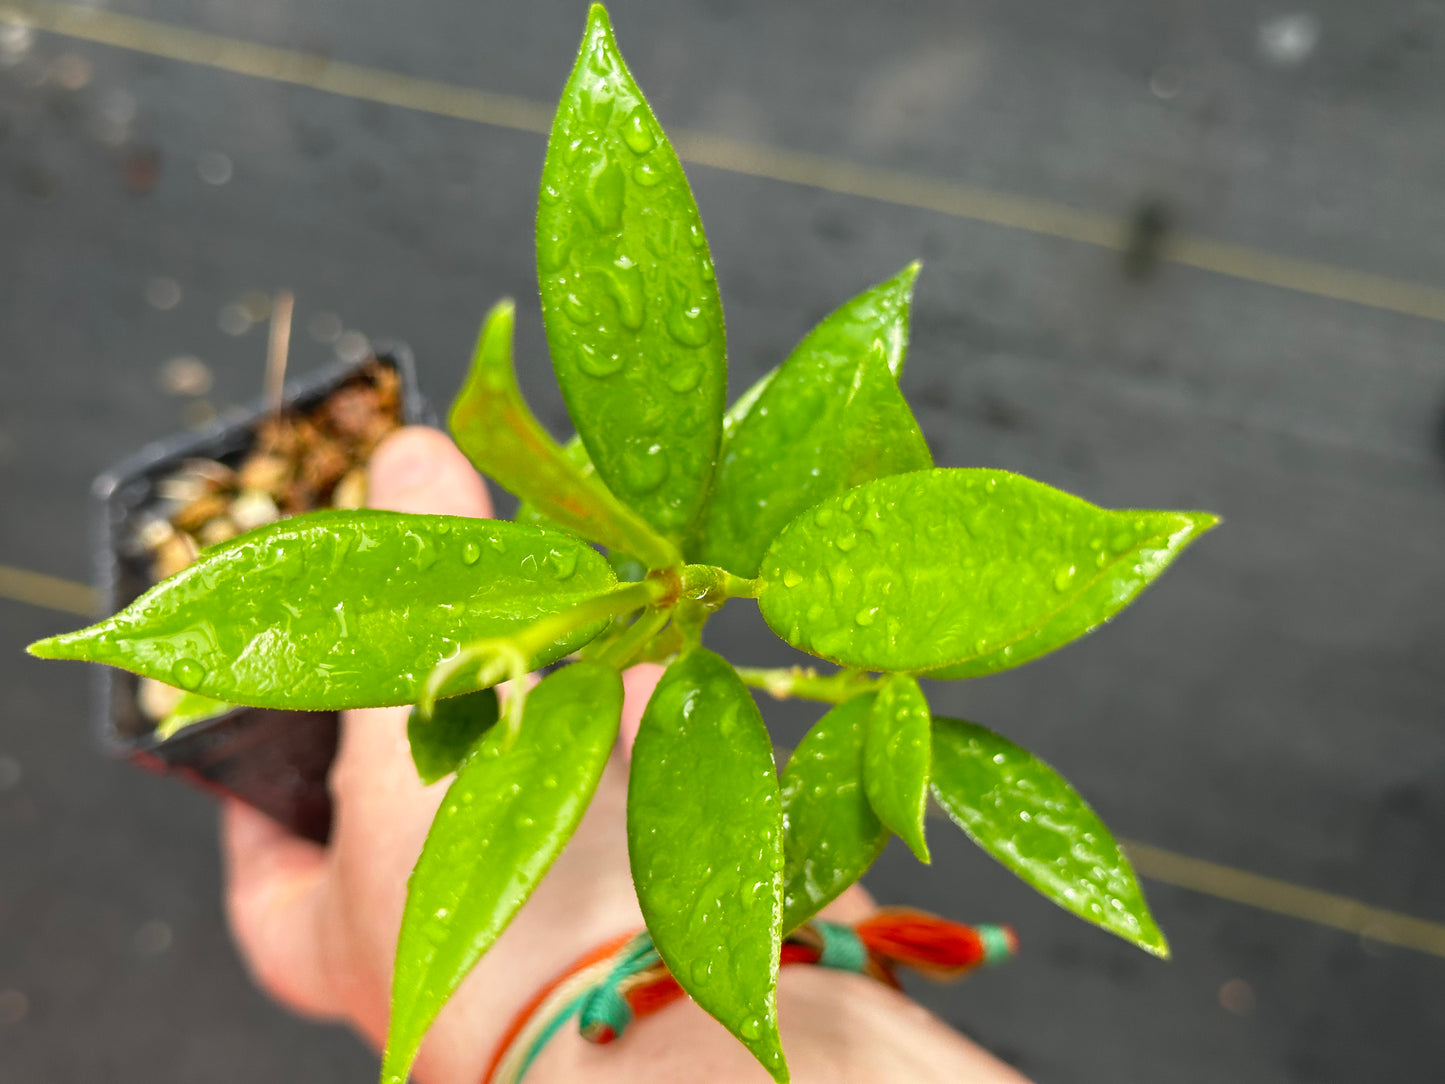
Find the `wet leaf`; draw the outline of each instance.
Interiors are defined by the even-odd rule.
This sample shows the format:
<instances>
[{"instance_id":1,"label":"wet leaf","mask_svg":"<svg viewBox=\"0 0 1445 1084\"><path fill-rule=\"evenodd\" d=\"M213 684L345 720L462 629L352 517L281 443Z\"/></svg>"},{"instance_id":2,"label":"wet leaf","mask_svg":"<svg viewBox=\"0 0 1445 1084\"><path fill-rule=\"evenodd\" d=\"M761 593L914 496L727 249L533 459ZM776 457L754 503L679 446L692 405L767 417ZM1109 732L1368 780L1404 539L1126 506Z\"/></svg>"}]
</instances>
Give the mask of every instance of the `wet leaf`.
<instances>
[{"instance_id":1,"label":"wet leaf","mask_svg":"<svg viewBox=\"0 0 1445 1084\"><path fill-rule=\"evenodd\" d=\"M776 1079L787 1079L777 1026L776 1001L782 895L781 803L769 736L750 694L730 665L714 653L698 648L674 661L661 678L645 711L633 751L628 798L629 855L638 898L655 945L674 976L694 1000L738 1038Z\"/></svg>"},{"instance_id":2,"label":"wet leaf","mask_svg":"<svg viewBox=\"0 0 1445 1084\"><path fill-rule=\"evenodd\" d=\"M933 723L933 792L951 818L983 849L1054 903L1156 955L1167 958L1169 946L1150 913L1132 867L1105 826L1079 794L1049 766L1025 750L982 727L960 720L936 718Z\"/></svg>"},{"instance_id":3,"label":"wet leaf","mask_svg":"<svg viewBox=\"0 0 1445 1084\"><path fill-rule=\"evenodd\" d=\"M1055 649L1111 618L1161 573L1183 548L1218 521L1206 512L1110 511L1005 470L937 469L875 480L795 517L767 550L760 572L760 608L768 624L788 643L847 666L890 671L939 671L932 676L963 677L1008 668Z\"/></svg>"},{"instance_id":4,"label":"wet leaf","mask_svg":"<svg viewBox=\"0 0 1445 1084\"><path fill-rule=\"evenodd\" d=\"M458 651L459 640L506 636L537 620L611 589L616 582L604 558L572 534L491 520L359 510L316 512L289 518L205 551L196 563L145 593L121 613L89 628L32 644L32 655L109 663L222 701L268 707L323 710L412 703L434 665ZM557 660L599 634L608 624L601 620L566 637L532 658L533 666Z\"/></svg>"},{"instance_id":5,"label":"wet leaf","mask_svg":"<svg viewBox=\"0 0 1445 1084\"><path fill-rule=\"evenodd\" d=\"M421 781L429 785L458 770L483 735L498 720L499 706L495 689L487 688L458 696L437 700L430 720L414 707L408 717L407 734L412 758Z\"/></svg>"},{"instance_id":6,"label":"wet leaf","mask_svg":"<svg viewBox=\"0 0 1445 1084\"><path fill-rule=\"evenodd\" d=\"M722 310L700 217L678 159L623 61L603 8L594 4L576 65L560 99L544 165L536 229L539 278L545 327L555 369L568 409L603 482L665 536L679 538L699 513L708 493L720 438L726 387L725 339Z\"/></svg>"},{"instance_id":7,"label":"wet leaf","mask_svg":"<svg viewBox=\"0 0 1445 1084\"><path fill-rule=\"evenodd\" d=\"M930 769L930 715L928 703L913 676L895 673L885 681L872 706L864 746L864 777L867 800L884 825L900 836L922 863L931 861L924 832Z\"/></svg>"},{"instance_id":8,"label":"wet leaf","mask_svg":"<svg viewBox=\"0 0 1445 1084\"><path fill-rule=\"evenodd\" d=\"M802 510L874 478L929 468L933 463L927 444L895 381L905 353L911 293L917 264L857 297L825 319L798 345L726 440L704 526L701 560L749 577L755 575L765 549L780 530Z\"/></svg>"},{"instance_id":9,"label":"wet leaf","mask_svg":"<svg viewBox=\"0 0 1445 1084\"><path fill-rule=\"evenodd\" d=\"M876 694L864 694L833 707L817 722L793 752L781 777L781 788L784 825L784 904L782 928L785 935L805 923L865 873L885 847L890 834L869 805L863 786L863 752L866 729Z\"/></svg>"},{"instance_id":10,"label":"wet leaf","mask_svg":"<svg viewBox=\"0 0 1445 1084\"><path fill-rule=\"evenodd\" d=\"M763 375L728 407L723 419L723 437L725 442L749 414L772 380L776 377L778 370L776 366Z\"/></svg>"},{"instance_id":11,"label":"wet leaf","mask_svg":"<svg viewBox=\"0 0 1445 1084\"><path fill-rule=\"evenodd\" d=\"M504 729L495 727L461 768L443 800L412 875L398 943L390 1025L382 1073L383 1083L402 1084L424 1034L439 1010L524 903L576 829L600 779L618 731L624 690L617 671L592 663L576 663L545 678L527 696L520 734L504 751Z\"/></svg>"},{"instance_id":12,"label":"wet leaf","mask_svg":"<svg viewBox=\"0 0 1445 1084\"><path fill-rule=\"evenodd\" d=\"M495 306L485 321L467 380L450 410L449 427L459 446L477 468L527 503L533 514L615 550L641 558L651 567L670 566L678 561L675 549L611 494L596 476L584 454L579 458L560 447L536 420L523 399L515 377L512 348L514 304L508 299Z\"/></svg>"}]
</instances>

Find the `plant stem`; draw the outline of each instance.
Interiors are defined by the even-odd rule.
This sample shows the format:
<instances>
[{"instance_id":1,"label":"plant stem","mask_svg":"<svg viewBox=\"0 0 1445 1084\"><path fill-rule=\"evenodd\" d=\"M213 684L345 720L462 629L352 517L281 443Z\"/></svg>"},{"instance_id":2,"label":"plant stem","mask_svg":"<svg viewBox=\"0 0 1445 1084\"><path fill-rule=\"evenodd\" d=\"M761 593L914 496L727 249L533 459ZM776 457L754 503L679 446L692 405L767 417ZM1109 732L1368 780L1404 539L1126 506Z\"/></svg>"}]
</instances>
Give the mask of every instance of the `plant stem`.
<instances>
[{"instance_id":1,"label":"plant stem","mask_svg":"<svg viewBox=\"0 0 1445 1084\"><path fill-rule=\"evenodd\" d=\"M881 682L857 670L843 670L827 675L820 675L812 667L771 668L736 667L736 671L746 685L764 690L776 699L802 698L834 703L841 703L856 696L876 689Z\"/></svg>"},{"instance_id":2,"label":"plant stem","mask_svg":"<svg viewBox=\"0 0 1445 1084\"><path fill-rule=\"evenodd\" d=\"M715 610L730 598L739 597L756 597L760 589L759 581L737 576L719 567L699 564L693 564L682 567L682 595Z\"/></svg>"},{"instance_id":3,"label":"plant stem","mask_svg":"<svg viewBox=\"0 0 1445 1084\"><path fill-rule=\"evenodd\" d=\"M655 635L662 630L673 614L669 609L648 609L639 615L633 623L597 653L594 660L621 670L629 666L648 645Z\"/></svg>"},{"instance_id":4,"label":"plant stem","mask_svg":"<svg viewBox=\"0 0 1445 1084\"><path fill-rule=\"evenodd\" d=\"M520 723L522 708L527 692L526 673L529 662L547 647L583 626L620 615L655 603L670 591L667 580L654 578L627 584L535 622L512 636L487 639L463 646L459 653L436 666L426 678L417 705L424 716L430 717L437 699L449 681L469 666L476 665L478 688L492 685L506 677L514 682L504 713L504 721L513 737Z\"/></svg>"}]
</instances>

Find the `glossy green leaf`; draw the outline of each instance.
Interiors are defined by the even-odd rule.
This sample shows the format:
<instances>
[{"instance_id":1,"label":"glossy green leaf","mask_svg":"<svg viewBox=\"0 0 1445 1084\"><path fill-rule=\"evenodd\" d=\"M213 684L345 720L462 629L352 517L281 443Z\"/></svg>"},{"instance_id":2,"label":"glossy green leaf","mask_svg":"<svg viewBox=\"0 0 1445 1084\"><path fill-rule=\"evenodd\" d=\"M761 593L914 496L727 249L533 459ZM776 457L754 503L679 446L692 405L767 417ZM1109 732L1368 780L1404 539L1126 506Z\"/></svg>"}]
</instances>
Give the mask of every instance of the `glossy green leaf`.
<instances>
[{"instance_id":1,"label":"glossy green leaf","mask_svg":"<svg viewBox=\"0 0 1445 1084\"><path fill-rule=\"evenodd\" d=\"M766 622L790 644L848 666L887 671L945 671L947 676L971 676L1013 666L1065 644L1111 618L1162 572L1184 547L1218 521L1206 512L1109 511L1022 476L999 470L939 469L879 479L825 502L795 518L770 546L761 566L759 604Z\"/></svg>"},{"instance_id":2,"label":"glossy green leaf","mask_svg":"<svg viewBox=\"0 0 1445 1084\"><path fill-rule=\"evenodd\" d=\"M955 719L937 718L933 721L933 792L948 814L978 845L1054 903L1156 955L1167 958L1169 946L1150 913L1132 867L1105 826L1079 794L1048 765L1016 745L982 727Z\"/></svg>"},{"instance_id":3,"label":"glossy green leaf","mask_svg":"<svg viewBox=\"0 0 1445 1084\"><path fill-rule=\"evenodd\" d=\"M458 770L484 734L496 723L499 713L498 697L494 689L487 688L458 696L437 700L430 720L414 707L408 718L407 733L412 759L422 783L429 785Z\"/></svg>"},{"instance_id":4,"label":"glossy green leaf","mask_svg":"<svg viewBox=\"0 0 1445 1084\"><path fill-rule=\"evenodd\" d=\"M723 438L725 443L749 415L773 379L777 376L778 368L774 367L762 376L730 405L723 418Z\"/></svg>"},{"instance_id":5,"label":"glossy green leaf","mask_svg":"<svg viewBox=\"0 0 1445 1084\"><path fill-rule=\"evenodd\" d=\"M577 662L545 678L527 696L520 734L508 749L503 728L494 728L462 767L443 800L410 880L397 950L390 1027L381 1075L386 1084L403 1083L422 1039L438 1011L531 894L578 825L600 779L618 732L623 694L620 675L609 667Z\"/></svg>"},{"instance_id":6,"label":"glossy green leaf","mask_svg":"<svg viewBox=\"0 0 1445 1084\"><path fill-rule=\"evenodd\" d=\"M167 715L156 724L154 734L160 740L167 740L186 728L229 712L236 706L193 692L183 690L175 705Z\"/></svg>"},{"instance_id":7,"label":"glossy green leaf","mask_svg":"<svg viewBox=\"0 0 1445 1084\"><path fill-rule=\"evenodd\" d=\"M931 861L924 832L930 769L930 708L916 680L908 674L895 674L886 679L873 704L867 726L864 750L865 796L883 824L902 838L921 862Z\"/></svg>"},{"instance_id":8,"label":"glossy green leaf","mask_svg":"<svg viewBox=\"0 0 1445 1084\"><path fill-rule=\"evenodd\" d=\"M698 514L707 495L719 444L726 387L725 337L722 311L702 224L678 159L623 61L603 8L593 5L577 63L560 99L544 164L536 228L539 281L545 327L558 380L572 418L608 488L666 536L679 538Z\"/></svg>"},{"instance_id":9,"label":"glossy green leaf","mask_svg":"<svg viewBox=\"0 0 1445 1084\"><path fill-rule=\"evenodd\" d=\"M782 929L785 935L812 917L866 872L884 848L890 834L870 806L863 788L863 752L866 729L876 694L863 694L832 708L816 723L793 752L781 777L784 830L784 877Z\"/></svg>"},{"instance_id":10,"label":"glossy green leaf","mask_svg":"<svg viewBox=\"0 0 1445 1084\"><path fill-rule=\"evenodd\" d=\"M933 461L926 442L896 383L895 366L902 365L915 264L851 301L823 321L790 355L724 446L703 530L701 561L754 577L767 545L790 520L809 507L871 479L930 468Z\"/></svg>"},{"instance_id":11,"label":"glossy green leaf","mask_svg":"<svg viewBox=\"0 0 1445 1084\"><path fill-rule=\"evenodd\" d=\"M676 564L676 549L612 495L596 476L584 456L566 453L539 424L522 398L515 376L512 347L515 305L507 299L495 306L484 323L467 380L450 411L449 426L457 444L479 470L525 501L533 514L617 551L637 556L653 568Z\"/></svg>"},{"instance_id":12,"label":"glossy green leaf","mask_svg":"<svg viewBox=\"0 0 1445 1084\"><path fill-rule=\"evenodd\" d=\"M291 517L205 551L196 563L147 592L119 614L97 625L30 645L32 655L109 663L227 702L269 707L319 710L412 703L431 669L466 642L504 635L615 587L615 578L601 554L571 534L499 521L363 510L318 512ZM564 637L532 657L533 666L553 661L580 647L607 626L600 620Z\"/></svg>"},{"instance_id":13,"label":"glossy green leaf","mask_svg":"<svg viewBox=\"0 0 1445 1084\"><path fill-rule=\"evenodd\" d=\"M661 678L643 715L632 756L627 812L630 862L639 902L655 945L674 976L691 997L739 1039L777 1080L787 1079L777 1026L776 991L781 934L782 862L780 795L769 736L750 694L730 665L714 653L698 648L672 663Z\"/></svg>"}]
</instances>

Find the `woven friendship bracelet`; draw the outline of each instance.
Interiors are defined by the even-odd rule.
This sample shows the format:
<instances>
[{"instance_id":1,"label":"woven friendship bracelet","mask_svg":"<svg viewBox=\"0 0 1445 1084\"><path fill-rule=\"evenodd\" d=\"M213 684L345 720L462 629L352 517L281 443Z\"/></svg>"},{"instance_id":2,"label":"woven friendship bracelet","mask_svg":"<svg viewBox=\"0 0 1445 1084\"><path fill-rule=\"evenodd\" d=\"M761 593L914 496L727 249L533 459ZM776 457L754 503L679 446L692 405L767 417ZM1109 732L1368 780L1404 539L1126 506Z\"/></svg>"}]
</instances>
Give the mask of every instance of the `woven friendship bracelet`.
<instances>
[{"instance_id":1,"label":"woven friendship bracelet","mask_svg":"<svg viewBox=\"0 0 1445 1084\"><path fill-rule=\"evenodd\" d=\"M583 1038L602 1045L616 1040L633 1021L652 1014L687 995L666 968L645 930L607 942L580 959L550 983L516 1015L484 1077L483 1084L519 1084L548 1042L575 1016ZM887 908L852 927L814 919L786 937L779 956L781 965L806 964L863 974L897 988L896 968L904 965L937 980L957 979L978 966L1000 963L1017 952L1017 939L1011 927L994 925L964 926L916 910Z\"/></svg>"}]
</instances>

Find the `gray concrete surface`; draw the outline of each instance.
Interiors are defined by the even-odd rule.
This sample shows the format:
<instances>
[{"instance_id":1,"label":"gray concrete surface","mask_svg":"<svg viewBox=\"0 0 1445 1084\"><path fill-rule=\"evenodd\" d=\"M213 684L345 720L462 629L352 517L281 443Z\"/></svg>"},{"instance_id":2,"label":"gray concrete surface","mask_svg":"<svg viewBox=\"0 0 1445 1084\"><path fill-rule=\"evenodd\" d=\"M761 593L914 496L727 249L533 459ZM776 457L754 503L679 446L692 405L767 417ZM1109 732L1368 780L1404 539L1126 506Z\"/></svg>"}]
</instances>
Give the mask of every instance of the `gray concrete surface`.
<instances>
[{"instance_id":1,"label":"gray concrete surface","mask_svg":"<svg viewBox=\"0 0 1445 1084\"><path fill-rule=\"evenodd\" d=\"M941 464L1007 466L1111 505L1209 507L1228 521L1112 628L1016 673L933 690L937 707L999 729L1053 761L1122 835L1426 917L1445 918L1445 616L1444 325L1169 266L1129 280L1112 252L925 212L697 167L691 171L727 307L734 391L776 362L817 317L916 256L925 260L905 385ZM39 34L0 74L0 563L84 579L86 487L98 469L182 423L182 403L157 387L165 360L192 353L212 367L217 405L249 399L259 390L263 332L224 335L217 314L248 290L290 287L298 293L297 367L322 363L331 350L305 333L318 313L337 313L346 327L412 343L427 390L444 401L458 384L478 318L497 295L517 295L525 388L550 424L564 423L537 320L529 225L543 140ZM1151 199L1188 232L1434 284L1445 283L1445 4L1140 3L618 3L611 5L622 46L664 123L1128 215ZM71 617L0 601L0 993L0 1082L365 1080L374 1060L345 1034L291 1020L252 991L225 938L208 800L90 752L80 671L20 655L26 641L73 625ZM1445 1071L1445 962L1181 890L1149 891L1177 958L1157 963L1049 907L938 822L932 870L891 849L869 880L881 898L1019 926L1025 950L1008 968L918 996L1041 1081L1429 1082ZM549 100L561 85L581 28L584 4L118 1L114 9L448 82ZM756 615L727 613L713 642L749 661L768 662ZM1309 55L1282 64L1278 18L1298 9L1315 21L1284 24L1284 52L1319 31ZM769 706L781 743L797 740L807 709ZM163 276L182 287L175 309L147 304L147 283ZM1243 1013L1221 1006L1220 987L1237 979L1253 992ZM67 90L62 77L71 56L90 66L86 85Z\"/></svg>"}]
</instances>

